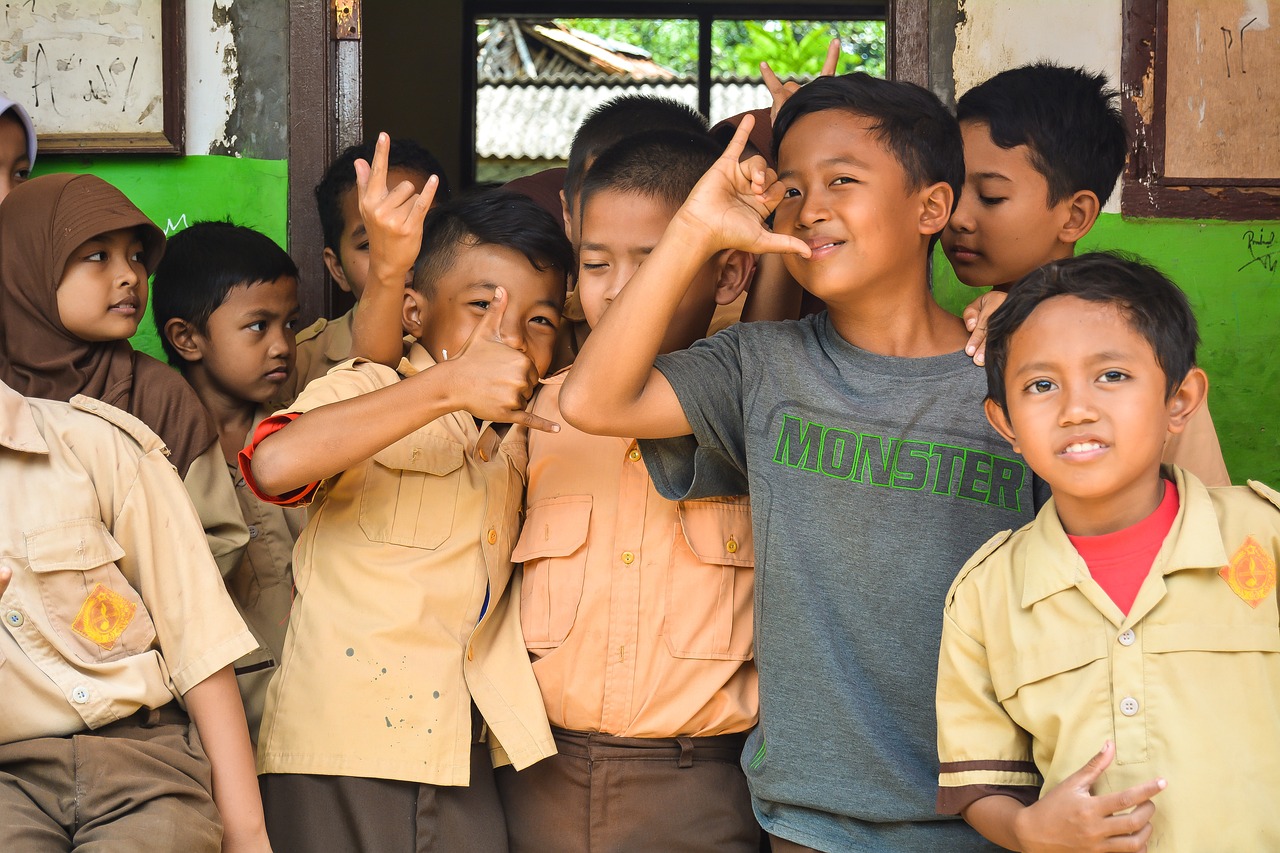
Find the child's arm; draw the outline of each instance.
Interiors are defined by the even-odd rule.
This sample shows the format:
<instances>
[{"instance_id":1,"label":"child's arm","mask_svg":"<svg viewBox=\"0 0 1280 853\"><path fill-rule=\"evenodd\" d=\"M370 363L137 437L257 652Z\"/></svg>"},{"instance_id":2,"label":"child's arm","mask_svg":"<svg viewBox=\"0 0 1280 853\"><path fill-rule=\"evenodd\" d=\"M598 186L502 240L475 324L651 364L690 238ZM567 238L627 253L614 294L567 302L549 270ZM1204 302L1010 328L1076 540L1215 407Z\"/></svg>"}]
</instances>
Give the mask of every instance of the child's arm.
<instances>
[{"instance_id":1,"label":"child's arm","mask_svg":"<svg viewBox=\"0 0 1280 853\"><path fill-rule=\"evenodd\" d=\"M503 423L514 423L553 432L559 429L558 425L524 411L539 378L536 366L525 354L502 343L500 327L508 299L505 289L498 286L484 316L458 355L408 378L372 392L312 409L265 439L256 447L251 463L253 480L263 494L281 495L335 475L368 458L422 426L446 414L464 409L480 419Z\"/></svg>"},{"instance_id":2,"label":"child's arm","mask_svg":"<svg viewBox=\"0 0 1280 853\"><path fill-rule=\"evenodd\" d=\"M397 366L403 354L401 314L404 298L405 277L414 264L421 246L424 219L432 203L439 181L438 176L430 176L421 193L415 192L412 183L405 181L390 190L387 185L390 139L382 132L377 140L372 165L359 158L355 163L359 207L370 246L370 266L366 287L353 313L351 354L392 367Z\"/></svg>"},{"instance_id":3,"label":"child's arm","mask_svg":"<svg viewBox=\"0 0 1280 853\"><path fill-rule=\"evenodd\" d=\"M561 392L560 407L567 421L590 433L645 438L661 438L688 434L692 429L670 384L653 366L663 337L696 271L719 251L732 247L753 253L788 252L809 255L809 248L799 239L770 232L762 223L781 197L782 189L759 156L739 164L739 157L754 123L749 115L740 124L727 149L695 187L652 252L588 338Z\"/></svg>"},{"instance_id":4,"label":"child's arm","mask_svg":"<svg viewBox=\"0 0 1280 853\"><path fill-rule=\"evenodd\" d=\"M1108 741L1100 752L1034 804L1026 806L1011 797L993 795L976 800L963 811L964 819L987 839L1011 850L1052 853L1072 851L1142 851L1152 829L1150 821L1156 809L1152 798L1167 786L1164 779L1157 778L1122 791L1099 796L1092 795L1089 790L1114 758L1115 745Z\"/></svg>"},{"instance_id":5,"label":"child's arm","mask_svg":"<svg viewBox=\"0 0 1280 853\"><path fill-rule=\"evenodd\" d=\"M255 766L242 703L232 666L228 665L189 689L183 698L212 767L213 796L224 825L222 851L270 851Z\"/></svg>"}]
</instances>

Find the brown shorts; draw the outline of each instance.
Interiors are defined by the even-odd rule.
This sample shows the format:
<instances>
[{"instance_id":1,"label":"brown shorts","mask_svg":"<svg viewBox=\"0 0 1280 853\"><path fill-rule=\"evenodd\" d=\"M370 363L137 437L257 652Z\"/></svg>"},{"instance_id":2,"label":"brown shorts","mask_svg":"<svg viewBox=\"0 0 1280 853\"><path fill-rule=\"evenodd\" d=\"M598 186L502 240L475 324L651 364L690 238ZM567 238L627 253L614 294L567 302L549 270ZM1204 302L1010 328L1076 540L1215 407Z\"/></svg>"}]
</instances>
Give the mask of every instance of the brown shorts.
<instances>
[{"instance_id":1,"label":"brown shorts","mask_svg":"<svg viewBox=\"0 0 1280 853\"><path fill-rule=\"evenodd\" d=\"M744 775L739 765L743 734L698 738L625 738L553 729L558 754L519 772L505 766L496 772L513 853L544 851L593 853L646 851L705 851L709 853L759 853L762 833L754 817Z\"/></svg>"},{"instance_id":2,"label":"brown shorts","mask_svg":"<svg viewBox=\"0 0 1280 853\"><path fill-rule=\"evenodd\" d=\"M215 853L221 849L222 824L212 798L211 768L195 729L176 703L155 711L144 711L92 732L62 737L41 738L0 745L0 836L5 850L39 853L73 849L207 851Z\"/></svg>"}]
</instances>

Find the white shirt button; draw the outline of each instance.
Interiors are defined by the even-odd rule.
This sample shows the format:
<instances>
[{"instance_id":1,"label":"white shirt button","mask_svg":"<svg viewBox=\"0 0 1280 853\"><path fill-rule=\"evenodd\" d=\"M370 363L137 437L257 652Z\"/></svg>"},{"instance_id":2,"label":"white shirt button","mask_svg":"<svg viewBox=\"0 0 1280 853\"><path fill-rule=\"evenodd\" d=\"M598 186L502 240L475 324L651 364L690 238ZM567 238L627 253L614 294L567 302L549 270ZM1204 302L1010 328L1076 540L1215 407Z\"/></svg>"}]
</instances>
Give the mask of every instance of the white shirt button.
<instances>
[{"instance_id":1,"label":"white shirt button","mask_svg":"<svg viewBox=\"0 0 1280 853\"><path fill-rule=\"evenodd\" d=\"M252 540L257 538L259 534L259 531L257 527L253 525L249 525L248 528L249 538Z\"/></svg>"},{"instance_id":2,"label":"white shirt button","mask_svg":"<svg viewBox=\"0 0 1280 853\"><path fill-rule=\"evenodd\" d=\"M1130 646L1134 643L1136 638L1134 633L1130 628L1118 635L1118 642L1124 646Z\"/></svg>"},{"instance_id":3,"label":"white shirt button","mask_svg":"<svg viewBox=\"0 0 1280 853\"><path fill-rule=\"evenodd\" d=\"M83 686L79 686L74 688L71 695L74 702L78 704L84 704L88 702L90 697L89 690Z\"/></svg>"},{"instance_id":4,"label":"white shirt button","mask_svg":"<svg viewBox=\"0 0 1280 853\"><path fill-rule=\"evenodd\" d=\"M14 628L20 627L24 624L25 618L21 612L16 610L10 610L5 615L5 620L8 625Z\"/></svg>"},{"instance_id":5,"label":"white shirt button","mask_svg":"<svg viewBox=\"0 0 1280 853\"><path fill-rule=\"evenodd\" d=\"M1132 697L1124 697L1120 703L1120 710L1123 715L1131 717L1137 714L1139 710L1139 701Z\"/></svg>"}]
</instances>

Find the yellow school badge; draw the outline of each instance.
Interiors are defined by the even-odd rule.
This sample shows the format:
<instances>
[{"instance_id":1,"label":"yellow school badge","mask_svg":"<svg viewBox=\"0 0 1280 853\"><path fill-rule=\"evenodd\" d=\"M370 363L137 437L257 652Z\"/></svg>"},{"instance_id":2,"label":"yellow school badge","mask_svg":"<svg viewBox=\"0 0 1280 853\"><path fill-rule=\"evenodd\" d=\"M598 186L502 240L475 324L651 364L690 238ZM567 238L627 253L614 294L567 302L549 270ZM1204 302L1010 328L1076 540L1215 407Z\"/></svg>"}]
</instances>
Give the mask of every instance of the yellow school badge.
<instances>
[{"instance_id":1,"label":"yellow school badge","mask_svg":"<svg viewBox=\"0 0 1280 853\"><path fill-rule=\"evenodd\" d=\"M1229 564L1221 568L1219 573L1238 596L1255 609L1276 587L1277 577L1275 561L1254 537L1248 536L1232 557Z\"/></svg>"},{"instance_id":2,"label":"yellow school badge","mask_svg":"<svg viewBox=\"0 0 1280 853\"><path fill-rule=\"evenodd\" d=\"M111 649L133 619L137 605L99 583L85 600L71 627L74 632L106 650Z\"/></svg>"}]
</instances>

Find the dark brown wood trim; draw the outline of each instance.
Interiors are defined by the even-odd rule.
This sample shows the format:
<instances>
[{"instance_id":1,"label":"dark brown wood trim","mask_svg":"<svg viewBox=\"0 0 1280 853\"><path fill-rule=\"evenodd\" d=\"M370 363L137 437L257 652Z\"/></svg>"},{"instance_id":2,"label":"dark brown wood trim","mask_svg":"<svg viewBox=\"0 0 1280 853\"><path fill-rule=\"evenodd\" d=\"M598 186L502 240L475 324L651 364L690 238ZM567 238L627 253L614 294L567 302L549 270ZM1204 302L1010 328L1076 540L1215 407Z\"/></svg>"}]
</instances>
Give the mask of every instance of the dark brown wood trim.
<instances>
[{"instance_id":1,"label":"dark brown wood trim","mask_svg":"<svg viewBox=\"0 0 1280 853\"><path fill-rule=\"evenodd\" d=\"M929 84L929 10L927 0L890 0L886 29L887 76L891 79L911 82L927 88Z\"/></svg>"},{"instance_id":2,"label":"dark brown wood trim","mask_svg":"<svg viewBox=\"0 0 1280 853\"><path fill-rule=\"evenodd\" d=\"M1121 75L1122 111L1131 143L1121 199L1122 214L1127 217L1196 218L1233 220L1280 219L1280 178L1221 181L1181 178L1164 174L1168 32L1167 0L1124 0Z\"/></svg>"}]
</instances>

